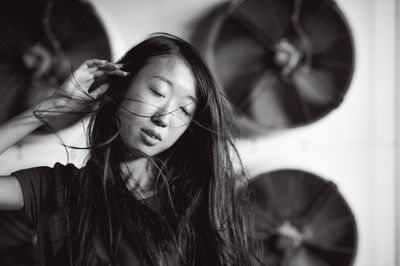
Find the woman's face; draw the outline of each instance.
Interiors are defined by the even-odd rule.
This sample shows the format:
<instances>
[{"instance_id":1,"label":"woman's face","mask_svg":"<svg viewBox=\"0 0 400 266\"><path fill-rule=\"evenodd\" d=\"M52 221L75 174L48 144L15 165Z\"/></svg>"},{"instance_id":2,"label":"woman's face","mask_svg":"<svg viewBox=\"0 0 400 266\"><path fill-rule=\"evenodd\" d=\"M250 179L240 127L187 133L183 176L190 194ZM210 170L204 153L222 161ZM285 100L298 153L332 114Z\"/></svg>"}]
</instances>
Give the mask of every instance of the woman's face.
<instances>
[{"instance_id":1,"label":"woman's face","mask_svg":"<svg viewBox=\"0 0 400 266\"><path fill-rule=\"evenodd\" d=\"M121 136L124 143L129 149L140 151L150 156L156 155L164 151L173 145L189 126L196 109L196 102L197 96L194 76L190 68L184 60L174 57L161 56L151 59L141 70L132 81L128 90L118 110L118 116L121 121Z\"/></svg>"}]
</instances>

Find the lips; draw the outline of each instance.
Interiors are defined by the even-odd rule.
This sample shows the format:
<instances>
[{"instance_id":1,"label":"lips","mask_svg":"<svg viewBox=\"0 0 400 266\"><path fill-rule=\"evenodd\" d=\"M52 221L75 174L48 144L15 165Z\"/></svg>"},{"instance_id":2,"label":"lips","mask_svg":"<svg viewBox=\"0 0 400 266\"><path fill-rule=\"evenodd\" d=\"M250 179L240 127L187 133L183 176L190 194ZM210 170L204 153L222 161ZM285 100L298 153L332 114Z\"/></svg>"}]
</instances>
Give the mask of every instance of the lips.
<instances>
[{"instance_id":1,"label":"lips","mask_svg":"<svg viewBox=\"0 0 400 266\"><path fill-rule=\"evenodd\" d=\"M151 137L160 141L162 140L161 135L157 132L151 129L150 129L145 128L141 129L144 133L150 137Z\"/></svg>"}]
</instances>

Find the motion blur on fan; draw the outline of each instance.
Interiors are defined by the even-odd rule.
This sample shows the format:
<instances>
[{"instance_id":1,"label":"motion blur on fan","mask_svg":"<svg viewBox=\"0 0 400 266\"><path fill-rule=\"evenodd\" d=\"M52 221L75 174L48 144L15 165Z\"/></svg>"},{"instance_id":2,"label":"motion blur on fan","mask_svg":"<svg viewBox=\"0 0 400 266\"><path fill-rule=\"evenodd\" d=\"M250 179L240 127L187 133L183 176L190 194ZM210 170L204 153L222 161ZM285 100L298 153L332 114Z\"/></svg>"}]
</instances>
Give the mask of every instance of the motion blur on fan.
<instances>
[{"instance_id":1,"label":"motion blur on fan","mask_svg":"<svg viewBox=\"0 0 400 266\"><path fill-rule=\"evenodd\" d=\"M93 8L87 1L71 0L15 0L11 1L3 1L0 5L0 34L2 40L0 46L0 123L21 112L31 107L41 99L52 94L79 65L87 59L95 58L110 59L111 55L110 47L105 30L97 14ZM76 116L51 125L53 131L67 127L80 118ZM46 133L43 128L35 133Z\"/></svg>"},{"instance_id":2,"label":"motion blur on fan","mask_svg":"<svg viewBox=\"0 0 400 266\"><path fill-rule=\"evenodd\" d=\"M207 17L199 25L198 33L193 40L206 57L237 114L239 127L243 136L251 134L267 133L272 130L300 126L316 121L338 106L342 101L351 81L354 64L354 48L350 30L344 17L334 1L330 0L240 0L222 6Z\"/></svg>"},{"instance_id":3,"label":"motion blur on fan","mask_svg":"<svg viewBox=\"0 0 400 266\"><path fill-rule=\"evenodd\" d=\"M334 0L238 0L220 6L202 20L199 24L193 38L193 42L204 55L231 104L242 138L253 137L294 127L305 126L322 118L341 104L351 82L354 65L354 48L351 32L343 15ZM251 191L252 205L250 209L255 215L257 241L261 248L262 261L267 265L282 266L348 266L353 264L357 245L357 231L355 219L350 208L333 183L313 174L300 170L285 169L257 175L246 189Z\"/></svg>"},{"instance_id":4,"label":"motion blur on fan","mask_svg":"<svg viewBox=\"0 0 400 266\"><path fill-rule=\"evenodd\" d=\"M41 99L52 94L78 66L87 59L95 58L110 59L111 55L109 42L102 24L96 12L88 2L75 0L59 0L55 1L45 0L14 0L10 1L2 1L0 5L0 114L0 123L21 112L31 107ZM16 266L35 265L34 251L35 239L34 230L28 225L22 212L0 212L0 265L4 266L11 265ZM72 116L58 124L51 123L51 132L65 128L78 120L81 116ZM42 134L50 132L42 128L35 132Z\"/></svg>"},{"instance_id":5,"label":"motion blur on fan","mask_svg":"<svg viewBox=\"0 0 400 266\"><path fill-rule=\"evenodd\" d=\"M352 265L356 254L357 234L355 219L348 205L333 182L327 181L313 174L304 171L291 169L285 169L261 174L254 178L247 189L251 191L251 199L252 205L251 210L255 215L257 241L262 245L262 260L266 265L283 266L345 266Z\"/></svg>"}]
</instances>

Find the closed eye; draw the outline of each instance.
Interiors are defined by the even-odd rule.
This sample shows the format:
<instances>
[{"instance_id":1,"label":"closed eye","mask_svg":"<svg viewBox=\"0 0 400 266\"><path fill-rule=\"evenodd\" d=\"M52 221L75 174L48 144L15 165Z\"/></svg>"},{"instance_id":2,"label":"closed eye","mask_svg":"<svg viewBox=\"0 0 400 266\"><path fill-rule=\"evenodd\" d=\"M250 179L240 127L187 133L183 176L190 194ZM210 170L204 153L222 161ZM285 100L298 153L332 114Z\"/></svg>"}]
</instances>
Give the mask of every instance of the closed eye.
<instances>
[{"instance_id":1,"label":"closed eye","mask_svg":"<svg viewBox=\"0 0 400 266\"><path fill-rule=\"evenodd\" d=\"M180 107L180 108L186 116L190 117L191 115L184 107Z\"/></svg>"},{"instance_id":2,"label":"closed eye","mask_svg":"<svg viewBox=\"0 0 400 266\"><path fill-rule=\"evenodd\" d=\"M151 92L155 95L159 97L165 98L165 95L162 94L156 90L151 88L149 88Z\"/></svg>"}]
</instances>

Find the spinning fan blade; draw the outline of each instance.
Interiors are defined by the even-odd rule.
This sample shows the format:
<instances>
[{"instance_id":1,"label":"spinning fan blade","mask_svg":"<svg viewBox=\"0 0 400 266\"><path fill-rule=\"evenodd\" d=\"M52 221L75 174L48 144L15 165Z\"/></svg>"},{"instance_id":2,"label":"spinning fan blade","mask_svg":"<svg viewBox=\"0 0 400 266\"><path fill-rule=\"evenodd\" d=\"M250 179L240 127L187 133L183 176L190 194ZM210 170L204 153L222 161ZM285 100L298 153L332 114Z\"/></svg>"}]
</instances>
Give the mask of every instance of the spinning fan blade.
<instances>
[{"instance_id":1,"label":"spinning fan blade","mask_svg":"<svg viewBox=\"0 0 400 266\"><path fill-rule=\"evenodd\" d=\"M279 201L278 192L274 190L274 186L272 180L268 176L268 174L264 174L255 178L250 184L250 188L255 201L264 211L269 210L274 210L277 205L278 207ZM280 224L281 219L274 213Z\"/></svg>"},{"instance_id":2,"label":"spinning fan blade","mask_svg":"<svg viewBox=\"0 0 400 266\"><path fill-rule=\"evenodd\" d=\"M245 76L252 73L256 73L261 71L265 68L262 59L264 51L259 44L248 38L239 36L231 36L225 35L220 37L224 39L220 48L216 47L215 55L218 60L215 68L220 78L221 83L228 88L230 88L232 84L235 84L238 77ZM243 52L237 52L240 51L244 51L250 47L251 51Z\"/></svg>"},{"instance_id":3,"label":"spinning fan blade","mask_svg":"<svg viewBox=\"0 0 400 266\"><path fill-rule=\"evenodd\" d=\"M278 223L277 226L285 219L291 219L297 217L312 201L315 197L316 192L319 188L314 185L316 184L309 182L309 178L304 178L303 173L294 173L290 175L283 171L277 171L275 172L262 174L251 181L250 188L253 192L254 198L258 205L259 205L266 211L271 214L275 214L275 217ZM301 187L304 189L297 189Z\"/></svg>"},{"instance_id":4,"label":"spinning fan blade","mask_svg":"<svg viewBox=\"0 0 400 266\"><path fill-rule=\"evenodd\" d=\"M288 8L288 4L283 1L277 0L270 0L268 1L258 0L252 1L244 1L233 11L232 16L237 22L257 40L265 44L269 43L271 45L275 43L281 39L289 28L290 22L290 11ZM264 45L264 49L268 47L268 45Z\"/></svg>"},{"instance_id":5,"label":"spinning fan blade","mask_svg":"<svg viewBox=\"0 0 400 266\"><path fill-rule=\"evenodd\" d=\"M307 249L303 248L299 248L301 249L297 250L292 254L288 255L288 257L283 259L283 261L282 265L293 266L334 266L331 264L329 264L323 260L319 258L318 259L318 255L310 253Z\"/></svg>"},{"instance_id":6,"label":"spinning fan blade","mask_svg":"<svg viewBox=\"0 0 400 266\"><path fill-rule=\"evenodd\" d=\"M328 107L330 106L334 106L337 101L338 95L337 89L334 86L331 75L326 71L314 68L310 68L303 66L293 72L291 78L293 82L293 85L297 92L300 98L299 100L303 102L305 105L322 106Z\"/></svg>"},{"instance_id":7,"label":"spinning fan blade","mask_svg":"<svg viewBox=\"0 0 400 266\"><path fill-rule=\"evenodd\" d=\"M340 53L340 51L335 51L335 47L344 42L351 44L350 43L348 32L344 26L339 26L333 22L329 23L327 22L319 24L317 23L317 19L311 17L306 20L307 21L303 24L306 37L309 39L311 46L311 54L324 54L328 52L333 52ZM329 32L333 34L326 35L326 32Z\"/></svg>"},{"instance_id":8,"label":"spinning fan blade","mask_svg":"<svg viewBox=\"0 0 400 266\"><path fill-rule=\"evenodd\" d=\"M26 76L19 74L20 72L17 67L13 67L11 66L4 66L0 67L0 84L2 84L0 87L0 105L4 111L0 113L0 121L4 121L13 116L19 114L19 108L22 103L20 102L16 104L13 100L17 98L22 93L25 91L26 87L29 83L29 79Z\"/></svg>"},{"instance_id":9,"label":"spinning fan blade","mask_svg":"<svg viewBox=\"0 0 400 266\"><path fill-rule=\"evenodd\" d=\"M342 14L333 0L241 0L225 6L225 12L213 13L217 18L211 26L210 34L204 51L210 64L216 71L217 80L220 81L234 109L244 111L236 117L242 136L262 133L267 133L272 129L305 125L323 117L341 103L350 83L354 65L354 50L351 33ZM277 82L271 88L262 86L269 86L270 82L259 81L260 75L271 70L281 82ZM236 104L246 102L246 109ZM201 38L204 38L205 31L201 30ZM258 90L265 92L256 97Z\"/></svg>"},{"instance_id":10,"label":"spinning fan blade","mask_svg":"<svg viewBox=\"0 0 400 266\"><path fill-rule=\"evenodd\" d=\"M52 20L53 22L54 34L63 45L63 50L72 64L73 68L77 67L76 63L85 61L88 55L92 55L92 58L99 58L110 59L110 48L104 28L99 26L99 22L96 14L93 8L88 5L82 5L79 1L74 3L62 2L54 6ZM62 12L67 12L70 16L67 18L57 18L56 15ZM88 29L90 29L90 34L88 34ZM76 42L75 40L80 40L80 42Z\"/></svg>"},{"instance_id":11,"label":"spinning fan blade","mask_svg":"<svg viewBox=\"0 0 400 266\"><path fill-rule=\"evenodd\" d=\"M280 223L273 217L261 207L257 204L254 204L251 209L251 210L256 218L257 217L255 224L255 230L257 239L260 240L265 239L269 237L274 233L276 228L278 227Z\"/></svg>"},{"instance_id":12,"label":"spinning fan blade","mask_svg":"<svg viewBox=\"0 0 400 266\"><path fill-rule=\"evenodd\" d=\"M102 38L93 38L91 41L80 45L74 44L73 44L65 49L65 54L71 63L72 65L71 64L72 69L76 69L80 64L86 60L87 60L88 54L92 54L94 59L95 58L102 58L102 54L106 54L106 51L104 51L105 44L106 44L104 39ZM69 69L67 73L71 73L71 69ZM94 51L98 51L96 53L92 52Z\"/></svg>"},{"instance_id":13,"label":"spinning fan blade","mask_svg":"<svg viewBox=\"0 0 400 266\"><path fill-rule=\"evenodd\" d=\"M252 204L250 208L254 213L256 228L255 227L256 240L260 242L266 250L265 264L269 259L280 258L280 265L319 265L340 266L349 265L354 257L356 246L356 223L350 209L334 185L312 174L295 170L280 170L256 176L249 185Z\"/></svg>"},{"instance_id":14,"label":"spinning fan blade","mask_svg":"<svg viewBox=\"0 0 400 266\"><path fill-rule=\"evenodd\" d=\"M259 70L258 72L253 71L249 73L246 73L246 75L239 75L233 80L231 80L235 82L229 82L231 83L225 85L225 87L230 89L226 89L226 94L229 98L231 102L236 104L240 104L243 100L248 98L248 94L250 93L250 89L253 85L254 81L257 77L261 75L260 72L263 70ZM233 108L239 112L243 112L243 110L239 107ZM251 77L250 79L248 78Z\"/></svg>"},{"instance_id":15,"label":"spinning fan blade","mask_svg":"<svg viewBox=\"0 0 400 266\"><path fill-rule=\"evenodd\" d=\"M10 36L4 40L0 44L0 56L6 60L18 60L20 59L19 55L28 47L30 46L30 41L28 36L21 32L18 32L14 27L13 29L10 25L6 25L2 24L4 25L0 25L0 33L4 36Z\"/></svg>"},{"instance_id":16,"label":"spinning fan blade","mask_svg":"<svg viewBox=\"0 0 400 266\"><path fill-rule=\"evenodd\" d=\"M301 171L296 171L281 171L273 172L275 183L281 183L280 187L280 191L282 191L282 197L289 196L287 201L292 207L292 214L289 218L293 223L295 225L302 226L298 222L304 215L310 207L316 200L319 196L325 189L324 184L320 182L315 182L313 176L308 173ZM290 195L285 193L284 187L289 185L292 187Z\"/></svg>"},{"instance_id":17,"label":"spinning fan blade","mask_svg":"<svg viewBox=\"0 0 400 266\"><path fill-rule=\"evenodd\" d=\"M299 19L299 24L305 35L304 37L308 39L312 47L311 52L312 54L329 52L333 49L335 44L339 42L348 40L351 41L348 32L349 30L343 22L343 18L339 15L339 11L333 2L329 5L323 1L318 2L312 1L304 1L302 7Z\"/></svg>"},{"instance_id":18,"label":"spinning fan blade","mask_svg":"<svg viewBox=\"0 0 400 266\"><path fill-rule=\"evenodd\" d=\"M353 221L351 216L344 216L328 221L323 224L312 225L314 229L310 236L306 242L310 245L324 249L330 250L338 252L351 253L352 249L350 245L353 243L343 243L340 242L346 239L349 233L347 228L351 228ZM321 245L322 241L326 244ZM341 243L340 245L334 243Z\"/></svg>"},{"instance_id":19,"label":"spinning fan blade","mask_svg":"<svg viewBox=\"0 0 400 266\"><path fill-rule=\"evenodd\" d=\"M238 108L244 111L249 118L256 123L265 127L271 127L271 128L283 126L290 124L290 118L287 114L282 103L282 98L283 96L282 91L284 88L283 84L279 80L273 72L268 71L263 74L248 93L247 97L242 98L240 102L236 103Z\"/></svg>"},{"instance_id":20,"label":"spinning fan blade","mask_svg":"<svg viewBox=\"0 0 400 266\"><path fill-rule=\"evenodd\" d=\"M339 194L331 192L331 194L323 204L322 206L318 206L318 210L314 210L313 215L309 216L303 230L307 232L307 243L312 244L313 246L336 252L339 252L351 254L354 244L355 239L351 233L352 228L354 228L354 219L347 205Z\"/></svg>"},{"instance_id":21,"label":"spinning fan blade","mask_svg":"<svg viewBox=\"0 0 400 266\"><path fill-rule=\"evenodd\" d=\"M4 40L0 43L0 56L4 60L0 60L0 81L3 81L0 90L0 98L8 102L1 105L1 109L0 123L8 119L12 116L26 110L51 93L81 64L87 59L100 58L109 60L111 56L110 46L104 28L91 4L85 1L77 0L46 0L26 1L16 0L14 1L6 1L0 4L0 34ZM64 128L79 120L82 116L76 116L66 119L60 124L50 123L50 127L57 131ZM13 69L14 81L6 87L9 74L3 73L3 69ZM34 133L49 133L42 128Z\"/></svg>"}]
</instances>

